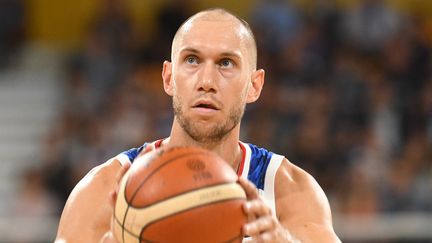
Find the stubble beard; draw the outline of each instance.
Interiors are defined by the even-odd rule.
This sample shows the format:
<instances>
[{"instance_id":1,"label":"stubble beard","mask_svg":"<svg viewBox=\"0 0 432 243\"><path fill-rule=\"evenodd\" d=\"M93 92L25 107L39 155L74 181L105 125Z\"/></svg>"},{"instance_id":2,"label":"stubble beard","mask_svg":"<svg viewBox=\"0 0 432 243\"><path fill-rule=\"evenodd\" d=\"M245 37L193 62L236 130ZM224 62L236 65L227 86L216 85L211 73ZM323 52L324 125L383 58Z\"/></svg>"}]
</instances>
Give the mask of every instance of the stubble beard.
<instances>
[{"instance_id":1,"label":"stubble beard","mask_svg":"<svg viewBox=\"0 0 432 243\"><path fill-rule=\"evenodd\" d=\"M182 107L184 106L181 99L175 96L173 98L173 109L175 118L184 131L194 140L199 143L217 143L223 140L240 122L243 116L245 108L245 105L241 105L235 106L230 110L228 118L224 122L216 123L209 129L200 128L198 123L193 121L192 119L185 116Z\"/></svg>"}]
</instances>

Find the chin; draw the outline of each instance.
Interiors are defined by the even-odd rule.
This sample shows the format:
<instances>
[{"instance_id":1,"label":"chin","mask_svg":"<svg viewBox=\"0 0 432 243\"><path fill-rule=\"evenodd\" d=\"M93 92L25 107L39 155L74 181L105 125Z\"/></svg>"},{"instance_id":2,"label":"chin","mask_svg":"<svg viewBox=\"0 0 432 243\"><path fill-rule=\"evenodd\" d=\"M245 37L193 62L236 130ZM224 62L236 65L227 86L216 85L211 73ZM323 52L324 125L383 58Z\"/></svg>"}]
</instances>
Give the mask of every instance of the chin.
<instances>
[{"instance_id":1,"label":"chin","mask_svg":"<svg viewBox=\"0 0 432 243\"><path fill-rule=\"evenodd\" d=\"M187 132L191 138L198 142L202 143L215 142L219 141L225 136L226 132L225 132L218 127L216 123L212 125L208 124L205 126L200 126L196 124L195 125L195 126L189 130Z\"/></svg>"}]
</instances>

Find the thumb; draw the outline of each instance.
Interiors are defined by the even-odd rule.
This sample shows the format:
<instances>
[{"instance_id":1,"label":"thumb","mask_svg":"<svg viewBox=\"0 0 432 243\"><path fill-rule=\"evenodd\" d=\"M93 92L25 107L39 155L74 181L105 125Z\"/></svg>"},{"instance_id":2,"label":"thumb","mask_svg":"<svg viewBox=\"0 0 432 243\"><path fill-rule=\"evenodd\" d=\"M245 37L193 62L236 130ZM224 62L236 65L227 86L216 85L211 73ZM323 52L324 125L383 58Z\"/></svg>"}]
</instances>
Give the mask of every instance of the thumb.
<instances>
[{"instance_id":1,"label":"thumb","mask_svg":"<svg viewBox=\"0 0 432 243\"><path fill-rule=\"evenodd\" d=\"M123 163L125 164L121 164L121 168L117 171L116 176L116 181L115 190L111 191L110 196L109 203L113 211L112 215L111 216L111 224L110 226L111 230L105 233L100 242L101 243L116 243L118 242L113 234L115 216L114 218L114 210L118 193L118 192L120 188L120 183L122 179L126 173L130 168L131 164L129 163Z\"/></svg>"},{"instance_id":2,"label":"thumb","mask_svg":"<svg viewBox=\"0 0 432 243\"><path fill-rule=\"evenodd\" d=\"M245 192L248 200L258 199L259 197L258 191L256 187L253 183L246 179L241 177L238 178L238 183L241 185Z\"/></svg>"},{"instance_id":3,"label":"thumb","mask_svg":"<svg viewBox=\"0 0 432 243\"><path fill-rule=\"evenodd\" d=\"M125 174L129 169L131 165L130 163L124 163L116 174L116 185L115 187L116 189L110 193L110 204L113 208L114 206L116 201L119 188L121 180Z\"/></svg>"}]
</instances>

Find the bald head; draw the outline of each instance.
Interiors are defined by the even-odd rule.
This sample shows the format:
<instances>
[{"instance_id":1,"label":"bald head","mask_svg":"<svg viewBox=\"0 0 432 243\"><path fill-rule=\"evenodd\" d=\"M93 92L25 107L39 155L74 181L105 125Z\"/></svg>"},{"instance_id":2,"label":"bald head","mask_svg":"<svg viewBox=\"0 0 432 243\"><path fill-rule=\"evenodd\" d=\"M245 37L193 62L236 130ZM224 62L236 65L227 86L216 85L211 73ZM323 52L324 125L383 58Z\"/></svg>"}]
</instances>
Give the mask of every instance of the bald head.
<instances>
[{"instance_id":1,"label":"bald head","mask_svg":"<svg viewBox=\"0 0 432 243\"><path fill-rule=\"evenodd\" d=\"M216 8L218 9L210 9L199 12L187 19L180 27L177 31L174 37L172 44L171 55L171 59L174 60L179 50L179 47L182 42L185 35L198 26L201 22L209 22L220 23L230 27L223 30L222 34L227 34L231 31L236 35L247 53L245 55L252 69L256 69L257 61L257 49L255 39L252 31L248 23L239 17L223 9ZM214 31L213 29L205 29L203 33L204 34Z\"/></svg>"}]
</instances>

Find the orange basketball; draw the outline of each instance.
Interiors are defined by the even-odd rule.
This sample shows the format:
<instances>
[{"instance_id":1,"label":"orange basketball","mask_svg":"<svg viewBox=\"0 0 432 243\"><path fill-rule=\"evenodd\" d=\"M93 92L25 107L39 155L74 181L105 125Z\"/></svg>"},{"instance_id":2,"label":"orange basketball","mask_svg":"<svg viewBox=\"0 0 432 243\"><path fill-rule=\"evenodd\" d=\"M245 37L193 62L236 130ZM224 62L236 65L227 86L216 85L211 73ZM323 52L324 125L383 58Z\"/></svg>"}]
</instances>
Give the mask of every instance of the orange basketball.
<instances>
[{"instance_id":1,"label":"orange basketball","mask_svg":"<svg viewBox=\"0 0 432 243\"><path fill-rule=\"evenodd\" d=\"M114 212L114 233L118 241L122 243L156 242L177 243L185 242L190 243L197 242L201 243L220 242L241 242L243 237L241 230L242 225L247 221L241 207L246 198L244 190L237 182L237 175L227 162L212 152L197 147L178 147L165 150L159 149L137 157L129 170L122 179L119 190Z\"/></svg>"}]
</instances>

